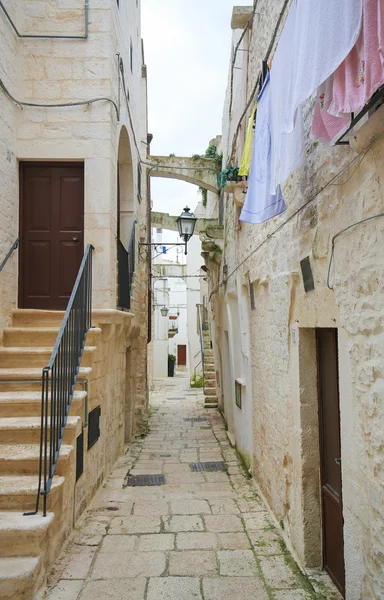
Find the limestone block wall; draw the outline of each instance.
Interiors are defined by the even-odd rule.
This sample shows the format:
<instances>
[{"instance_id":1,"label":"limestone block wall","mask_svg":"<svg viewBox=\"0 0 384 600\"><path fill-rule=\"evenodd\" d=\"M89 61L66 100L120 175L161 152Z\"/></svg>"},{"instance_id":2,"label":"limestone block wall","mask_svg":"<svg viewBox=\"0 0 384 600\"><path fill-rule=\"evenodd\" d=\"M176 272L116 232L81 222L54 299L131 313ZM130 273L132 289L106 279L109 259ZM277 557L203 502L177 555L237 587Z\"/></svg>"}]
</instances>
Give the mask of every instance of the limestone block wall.
<instances>
[{"instance_id":1,"label":"limestone block wall","mask_svg":"<svg viewBox=\"0 0 384 600\"><path fill-rule=\"evenodd\" d=\"M138 357L135 351L135 334L132 330L132 315L107 310L93 312L93 325L100 327L102 331L97 340L97 350L92 361L92 371L89 382L89 412L99 405L101 409L100 426L100 438L91 449L87 450L87 439L84 440L84 472L75 486L75 515L79 516L90 502L98 488L111 471L116 461L124 450L124 443L129 441L136 432L134 416L135 406L135 390L133 386L134 373L138 367Z\"/></svg>"},{"instance_id":2,"label":"limestone block wall","mask_svg":"<svg viewBox=\"0 0 384 600\"><path fill-rule=\"evenodd\" d=\"M85 241L93 243L96 249L94 257L94 302L97 307L115 307L117 209L116 205L118 144L122 125L127 129L132 152L132 196L135 200L134 210L146 223L146 202L140 207L137 201L138 187L138 166L140 143L146 124L142 122L146 98L141 99L142 73L142 55L139 6L135 1L120 3L105 1L89 4L89 39L18 39L1 11L1 36L4 56L2 77L11 94L18 99L39 104L58 104L109 97L118 107L120 98L120 121L112 102L102 101L84 105L58 108L26 108L22 110L1 93L2 133L4 172L7 179L6 196L0 203L1 209L8 218L4 226L10 238L17 233L18 207L18 160L84 160L85 170ZM44 35L84 35L84 0L56 0L48 3L41 0L12 3L11 15L22 34L37 33ZM126 86L130 108L128 112L120 80L120 95L117 52L123 60ZM9 313L10 305L16 303L15 290L9 292L13 297L2 310ZM15 287L17 276L14 264L11 284ZM141 197L145 198L145 172Z\"/></svg>"},{"instance_id":3,"label":"limestone block wall","mask_svg":"<svg viewBox=\"0 0 384 600\"><path fill-rule=\"evenodd\" d=\"M221 364L221 381L232 365L224 343L225 338L240 350L220 312L232 297L240 314L246 312L249 319L253 425L253 445L252 468L261 490L275 516L284 526L284 536L303 567L321 567L321 514L319 492L318 426L314 336L316 326L338 328L345 559L347 600L380 599L384 593L382 564L384 537L384 493L383 489L384 449L382 442L384 379L382 367L384 347L383 318L383 289L384 261L378 249L383 243L384 217L378 217L356 226L337 238L330 273L331 290L326 286L333 237L345 228L364 219L384 213L384 196L381 178L384 155L384 108L364 120L352 138L350 147L328 147L311 140L309 134L313 109L313 98L304 107L306 158L304 167L292 175L282 188L288 211L258 227L240 223L232 194L225 194L225 237L219 281L211 280L210 289L217 366ZM282 0L272 4L261 0L249 37L249 57L247 65L247 99L252 90L283 4ZM299 260L310 256L316 290L305 294ZM255 307L241 305L238 296L239 285L248 287L253 282ZM223 131L238 124L228 122L228 91L223 122ZM223 153L229 156L232 137L223 134ZM240 160L242 144L239 139L235 160ZM238 111L237 98L234 94L234 112Z\"/></svg>"},{"instance_id":4,"label":"limestone block wall","mask_svg":"<svg viewBox=\"0 0 384 600\"><path fill-rule=\"evenodd\" d=\"M18 236L18 193L17 162L15 145L16 123L16 111L13 104L2 100L0 114L0 174L2 186L0 205L0 263L2 262L11 246ZM11 322L11 310L16 307L17 299L18 252L16 251L7 263L6 267L0 273L0 332ZM16 86L18 78L16 58L17 54L17 40L12 29L3 21L4 17L0 15L1 20L0 35L0 52L2 57L0 77L9 86ZM21 0L17 0L8 7L11 16L15 19L21 4Z\"/></svg>"}]
</instances>

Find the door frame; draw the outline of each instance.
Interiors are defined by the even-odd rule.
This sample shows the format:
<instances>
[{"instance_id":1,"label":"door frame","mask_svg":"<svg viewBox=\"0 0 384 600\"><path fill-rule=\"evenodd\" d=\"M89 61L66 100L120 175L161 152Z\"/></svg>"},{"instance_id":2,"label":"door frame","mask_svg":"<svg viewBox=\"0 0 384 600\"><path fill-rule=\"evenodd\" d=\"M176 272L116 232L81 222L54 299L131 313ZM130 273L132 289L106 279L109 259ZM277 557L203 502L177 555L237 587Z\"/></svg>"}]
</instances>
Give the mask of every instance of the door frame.
<instances>
[{"instance_id":1,"label":"door frame","mask_svg":"<svg viewBox=\"0 0 384 600\"><path fill-rule=\"evenodd\" d=\"M24 288L24 266L23 261L24 239L24 183L24 176L25 168L30 166L37 167L43 167L50 168L59 166L65 168L75 167L83 169L84 185L84 197L83 230L85 234L85 161L71 161L67 159L65 160L50 161L34 160L19 160L19 234L20 240L19 244L18 261L18 308L23 308Z\"/></svg>"},{"instance_id":2,"label":"door frame","mask_svg":"<svg viewBox=\"0 0 384 600\"><path fill-rule=\"evenodd\" d=\"M318 414L319 426L319 440L320 494L321 516L321 527L322 537L321 542L322 562L324 571L326 572L343 597L345 597L345 555L344 532L344 527L342 529L343 554L344 570L344 583L343 588L332 573L326 569L325 560L325 528L324 507L323 496L324 466L323 461L325 445L323 439L323 409L321 392L320 371L320 364L319 341L317 334L317 330L332 332L336 335L337 364L337 377L336 382L338 403L339 425L339 438L341 465L342 465L341 428L340 393L339 372L339 333L337 327L315 327L316 345L317 381ZM344 526L343 506L343 492L342 469L340 469L340 499L342 520Z\"/></svg>"}]
</instances>

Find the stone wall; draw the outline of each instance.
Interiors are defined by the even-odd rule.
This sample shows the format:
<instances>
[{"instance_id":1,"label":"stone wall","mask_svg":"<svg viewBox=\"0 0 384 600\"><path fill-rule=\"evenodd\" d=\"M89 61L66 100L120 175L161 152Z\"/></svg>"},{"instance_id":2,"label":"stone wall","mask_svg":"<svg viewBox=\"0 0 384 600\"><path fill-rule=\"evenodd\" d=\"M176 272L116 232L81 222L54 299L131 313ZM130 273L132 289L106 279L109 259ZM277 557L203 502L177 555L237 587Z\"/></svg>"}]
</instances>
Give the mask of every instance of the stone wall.
<instances>
[{"instance_id":1,"label":"stone wall","mask_svg":"<svg viewBox=\"0 0 384 600\"><path fill-rule=\"evenodd\" d=\"M306 156L305 165L284 183L283 193L287 206L286 212L262 225L247 225L238 221L239 211L230 192L225 195L225 237L219 284L211 280L213 324L215 331L216 364L221 364L222 375L230 369L222 340L226 330L235 353L241 349L218 312L232 298L241 314L245 311L250 324L250 355L252 379L253 443L252 468L261 490L276 518L284 527L284 536L303 567L321 567L321 524L320 520L317 394L312 341L316 327L334 327L338 328L345 561L348 600L379 599L384 595L384 578L382 568L384 545L384 447L382 442L384 381L382 366L384 346L383 313L384 290L383 286L384 262L378 249L384 240L384 217L379 217L358 225L337 238L330 274L332 291L326 285L333 236L352 224L384 212L384 196L381 178L384 155L384 107L365 120L352 138L350 146L328 147L311 140L309 134L313 110L313 97L304 106ZM252 90L284 0L272 4L260 0L256 17L244 43L249 44L246 98ZM237 119L228 120L228 91L224 111L222 147L225 157L230 155L233 132L237 125ZM310 256L316 290L305 294L299 260ZM249 287L249 281L254 285L255 308L241 306L239 296L241 286ZM243 96L234 94L234 115L244 110ZM235 430L237 441L243 437L243 424ZM235 161L240 161L242 145L240 136ZM234 31L234 41L240 36Z\"/></svg>"},{"instance_id":2,"label":"stone wall","mask_svg":"<svg viewBox=\"0 0 384 600\"><path fill-rule=\"evenodd\" d=\"M2 191L0 205L0 263L3 261L11 246L18 236L18 184L16 151L15 146L16 124L16 110L13 104L4 99L3 92L0 91L1 96L0 125L0 174L2 186ZM16 250L0 274L0 342L2 329L11 323L11 310L17 306L17 289L18 253ZM2 58L2 66L0 77L6 86L15 88L18 80L17 63L17 39L13 31L6 21L5 16L0 14L0 51ZM11 17L15 18L21 5L21 0L17 0L8 6Z\"/></svg>"}]
</instances>

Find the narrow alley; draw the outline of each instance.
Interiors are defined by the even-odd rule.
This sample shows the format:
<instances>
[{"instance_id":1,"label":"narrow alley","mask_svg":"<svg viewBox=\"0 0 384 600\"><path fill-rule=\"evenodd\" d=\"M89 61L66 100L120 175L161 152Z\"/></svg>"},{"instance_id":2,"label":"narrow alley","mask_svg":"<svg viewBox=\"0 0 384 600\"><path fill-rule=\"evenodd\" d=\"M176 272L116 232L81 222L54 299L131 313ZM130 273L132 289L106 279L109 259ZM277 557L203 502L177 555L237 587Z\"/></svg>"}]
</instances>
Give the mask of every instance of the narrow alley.
<instances>
[{"instance_id":1,"label":"narrow alley","mask_svg":"<svg viewBox=\"0 0 384 600\"><path fill-rule=\"evenodd\" d=\"M81 520L50 576L48 588L39 598L58 600L216 600L228 597L232 599L283 600L337 599L339 594L317 575L313 580L304 577L287 551L275 525L258 494L253 480L249 479L226 435L223 419L218 410L205 410L202 391L190 388L188 378L179 372L174 379L156 380L152 393L148 433L129 447ZM126 486L128 476L164 475L164 485L141 487ZM191 464L219 462L225 471L191 471Z\"/></svg>"}]
</instances>

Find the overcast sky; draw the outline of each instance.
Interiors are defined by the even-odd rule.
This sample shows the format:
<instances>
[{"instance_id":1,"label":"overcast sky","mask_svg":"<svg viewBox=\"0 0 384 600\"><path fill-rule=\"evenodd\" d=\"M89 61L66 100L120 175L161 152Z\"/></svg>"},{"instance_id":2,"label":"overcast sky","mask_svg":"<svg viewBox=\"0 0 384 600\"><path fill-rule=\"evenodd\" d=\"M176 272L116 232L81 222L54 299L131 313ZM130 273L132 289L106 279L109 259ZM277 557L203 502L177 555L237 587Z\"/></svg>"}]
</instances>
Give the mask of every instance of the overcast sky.
<instances>
[{"instance_id":1,"label":"overcast sky","mask_svg":"<svg viewBox=\"0 0 384 600\"><path fill-rule=\"evenodd\" d=\"M155 155L168 155L172 153L183 156L204 153L210 140L220 133L225 90L227 83L232 29L230 25L233 5L252 5L252 1L210 0L142 0L142 36L144 40L145 59L148 70L149 129L154 136L151 146L151 153ZM186 203L194 210L199 198L196 186L175 180L152 178L153 210L179 215Z\"/></svg>"}]
</instances>

